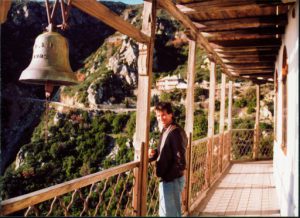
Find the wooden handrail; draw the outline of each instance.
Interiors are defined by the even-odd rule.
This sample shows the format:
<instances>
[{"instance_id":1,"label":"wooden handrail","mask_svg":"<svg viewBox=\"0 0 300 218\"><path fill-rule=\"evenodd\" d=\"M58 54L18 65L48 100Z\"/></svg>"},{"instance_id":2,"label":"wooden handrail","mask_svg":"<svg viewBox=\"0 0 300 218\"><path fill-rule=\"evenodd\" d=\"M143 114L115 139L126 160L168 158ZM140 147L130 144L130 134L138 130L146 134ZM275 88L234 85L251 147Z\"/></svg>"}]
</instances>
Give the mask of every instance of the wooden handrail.
<instances>
[{"instance_id":1,"label":"wooden handrail","mask_svg":"<svg viewBox=\"0 0 300 218\"><path fill-rule=\"evenodd\" d=\"M79 178L59 184L43 189L33 192L20 196L9 199L1 202L1 210L0 214L1 216L9 214L34 205L64 194L89 185L107 178L117 175L121 173L126 172L140 166L140 161L133 161L128 163L118 166L96 173L92 174Z\"/></svg>"},{"instance_id":2,"label":"wooden handrail","mask_svg":"<svg viewBox=\"0 0 300 218\"><path fill-rule=\"evenodd\" d=\"M204 138L198 139L194 141L192 141L192 146L197 145L195 144L199 144L207 140L209 138L206 137Z\"/></svg>"}]
</instances>

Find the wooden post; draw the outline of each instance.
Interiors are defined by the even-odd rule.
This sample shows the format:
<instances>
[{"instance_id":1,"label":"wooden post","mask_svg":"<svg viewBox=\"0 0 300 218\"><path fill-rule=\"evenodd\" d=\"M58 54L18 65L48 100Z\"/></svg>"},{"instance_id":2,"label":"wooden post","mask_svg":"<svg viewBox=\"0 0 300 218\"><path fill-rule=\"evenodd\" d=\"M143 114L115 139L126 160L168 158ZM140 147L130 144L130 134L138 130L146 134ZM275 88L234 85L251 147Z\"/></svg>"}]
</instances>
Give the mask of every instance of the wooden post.
<instances>
[{"instance_id":1,"label":"wooden post","mask_svg":"<svg viewBox=\"0 0 300 218\"><path fill-rule=\"evenodd\" d=\"M219 162L219 172L221 173L223 169L223 163L224 145L224 127L225 109L225 103L226 85L226 75L222 73L221 93L221 97L220 112L220 120L219 131L220 137Z\"/></svg>"},{"instance_id":2,"label":"wooden post","mask_svg":"<svg viewBox=\"0 0 300 218\"><path fill-rule=\"evenodd\" d=\"M258 85L256 85L256 114L254 136L253 156L253 159L256 160L257 160L258 155L259 139L259 128L260 110L260 86Z\"/></svg>"},{"instance_id":3,"label":"wooden post","mask_svg":"<svg viewBox=\"0 0 300 218\"><path fill-rule=\"evenodd\" d=\"M0 3L0 23L2 24L6 21L8 12L10 10L11 4L11 0L1 0Z\"/></svg>"},{"instance_id":4,"label":"wooden post","mask_svg":"<svg viewBox=\"0 0 300 218\"><path fill-rule=\"evenodd\" d=\"M188 213L186 214L189 215L190 213L190 203L191 189L191 185L192 167L192 134L191 132L188 136L188 143L187 147L186 152L187 168L185 176L186 177L186 181L184 190L182 194L182 198L183 200L182 204L184 205L184 211Z\"/></svg>"},{"instance_id":5,"label":"wooden post","mask_svg":"<svg viewBox=\"0 0 300 218\"><path fill-rule=\"evenodd\" d=\"M189 135L188 141L189 139L188 144L186 156L187 162L186 181L185 188L183 196L183 204L185 205L185 209L189 214L190 202L190 196L191 186L190 182L191 164L191 149L193 132L194 110L194 91L195 71L196 49L196 42L192 40L189 40L189 50L188 63L187 82L186 105L186 109L185 130L188 137Z\"/></svg>"},{"instance_id":6,"label":"wooden post","mask_svg":"<svg viewBox=\"0 0 300 218\"><path fill-rule=\"evenodd\" d=\"M227 130L229 131L228 152L228 162L230 162L231 152L232 142L231 137L232 139L232 103L233 87L233 82L231 81L229 81L228 94L228 121L227 126L228 126Z\"/></svg>"},{"instance_id":7,"label":"wooden post","mask_svg":"<svg viewBox=\"0 0 300 218\"><path fill-rule=\"evenodd\" d=\"M147 210L146 206L147 196L148 151L149 142L150 120L150 107L152 71L154 41L156 20L156 0L150 1L144 1L142 31L145 35L150 36L150 44L145 44L139 43L138 74L139 72L138 83L138 91L137 104L136 123L135 146L135 160L140 160L142 169L140 172L142 175L137 175L139 171L135 171L135 178L141 178L135 183L134 190L134 194L133 205L135 209L137 216L146 216ZM143 152L140 146L144 144Z\"/></svg>"},{"instance_id":8,"label":"wooden post","mask_svg":"<svg viewBox=\"0 0 300 218\"><path fill-rule=\"evenodd\" d=\"M207 165L206 177L206 181L207 187L210 187L211 174L212 168L211 170L212 164L211 166L212 160L212 149L213 145L214 127L214 122L215 102L215 97L216 77L216 65L214 61L210 60L210 80L209 99L208 119L208 131L207 135L208 139L207 148L207 157L206 161L207 161L206 165Z\"/></svg>"}]
</instances>

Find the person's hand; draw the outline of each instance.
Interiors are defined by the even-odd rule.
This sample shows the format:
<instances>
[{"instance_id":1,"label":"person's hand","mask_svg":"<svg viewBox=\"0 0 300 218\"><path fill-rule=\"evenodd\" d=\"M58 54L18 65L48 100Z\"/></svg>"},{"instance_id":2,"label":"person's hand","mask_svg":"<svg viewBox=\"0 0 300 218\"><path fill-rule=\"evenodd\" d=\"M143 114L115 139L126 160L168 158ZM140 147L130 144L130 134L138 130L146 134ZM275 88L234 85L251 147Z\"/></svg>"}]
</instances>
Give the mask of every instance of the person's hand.
<instances>
[{"instance_id":1,"label":"person's hand","mask_svg":"<svg viewBox=\"0 0 300 218\"><path fill-rule=\"evenodd\" d=\"M149 158L153 158L156 152L155 149L149 148L148 151L148 156Z\"/></svg>"}]
</instances>

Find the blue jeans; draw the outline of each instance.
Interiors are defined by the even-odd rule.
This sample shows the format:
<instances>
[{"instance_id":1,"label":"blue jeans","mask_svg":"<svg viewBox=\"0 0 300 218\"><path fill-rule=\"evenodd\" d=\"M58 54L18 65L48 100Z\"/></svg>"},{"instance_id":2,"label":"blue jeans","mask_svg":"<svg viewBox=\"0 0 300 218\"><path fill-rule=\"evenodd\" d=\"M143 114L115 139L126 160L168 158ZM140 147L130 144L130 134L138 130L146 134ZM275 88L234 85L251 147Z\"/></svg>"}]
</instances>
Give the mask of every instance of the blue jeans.
<instances>
[{"instance_id":1,"label":"blue jeans","mask_svg":"<svg viewBox=\"0 0 300 218\"><path fill-rule=\"evenodd\" d=\"M159 216L164 217L162 216L180 217L181 215L181 193L183 190L185 181L185 177L183 176L178 178L177 178L170 182L160 182L159 185Z\"/></svg>"}]
</instances>

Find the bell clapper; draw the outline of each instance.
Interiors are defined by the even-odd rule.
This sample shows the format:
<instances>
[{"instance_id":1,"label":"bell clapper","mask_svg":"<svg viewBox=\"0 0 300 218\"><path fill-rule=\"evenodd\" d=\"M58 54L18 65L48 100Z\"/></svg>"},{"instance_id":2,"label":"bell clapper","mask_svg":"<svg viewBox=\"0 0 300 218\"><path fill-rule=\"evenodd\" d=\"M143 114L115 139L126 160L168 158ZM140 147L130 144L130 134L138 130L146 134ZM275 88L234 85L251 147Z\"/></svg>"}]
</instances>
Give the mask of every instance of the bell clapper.
<instances>
[{"instance_id":1,"label":"bell clapper","mask_svg":"<svg viewBox=\"0 0 300 218\"><path fill-rule=\"evenodd\" d=\"M53 90L53 85L46 82L45 87L45 95L46 99L45 106L45 144L47 144L48 140L48 122L49 106L49 102L51 94Z\"/></svg>"}]
</instances>

